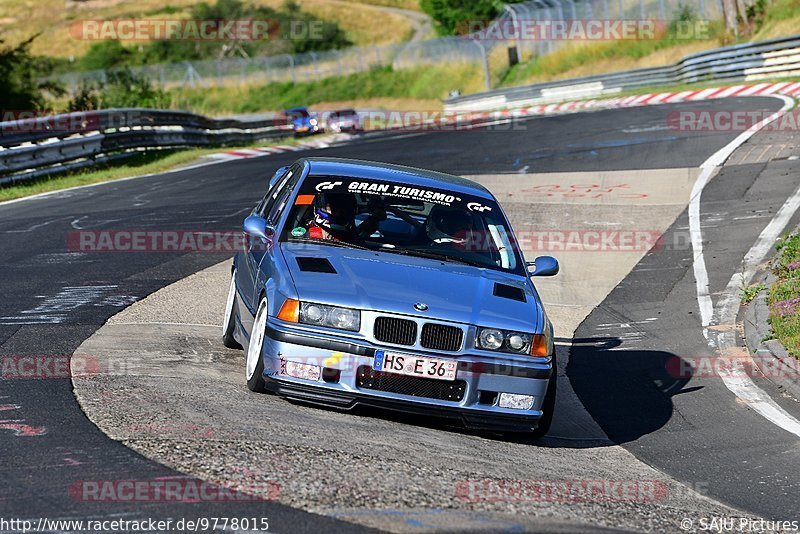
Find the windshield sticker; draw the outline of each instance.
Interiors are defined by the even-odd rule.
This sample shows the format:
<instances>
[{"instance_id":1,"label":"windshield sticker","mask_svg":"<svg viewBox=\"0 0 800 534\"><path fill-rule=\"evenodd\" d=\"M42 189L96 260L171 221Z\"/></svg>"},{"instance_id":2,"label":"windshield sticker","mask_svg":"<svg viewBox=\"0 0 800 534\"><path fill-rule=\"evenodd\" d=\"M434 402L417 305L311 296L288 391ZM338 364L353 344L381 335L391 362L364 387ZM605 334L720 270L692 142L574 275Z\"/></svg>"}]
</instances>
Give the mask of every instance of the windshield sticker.
<instances>
[{"instance_id":1,"label":"windshield sticker","mask_svg":"<svg viewBox=\"0 0 800 534\"><path fill-rule=\"evenodd\" d=\"M339 181L332 182L328 181L318 183L316 186L316 191L321 191L334 189L338 186L342 185L343 182Z\"/></svg>"},{"instance_id":2,"label":"windshield sticker","mask_svg":"<svg viewBox=\"0 0 800 534\"><path fill-rule=\"evenodd\" d=\"M302 227L296 227L291 231L291 235L295 237L301 237L306 234L306 229Z\"/></svg>"},{"instance_id":3,"label":"windshield sticker","mask_svg":"<svg viewBox=\"0 0 800 534\"><path fill-rule=\"evenodd\" d=\"M489 206L485 206L477 202L471 202L467 204L467 208L472 211L483 212L488 211L492 211L492 208Z\"/></svg>"},{"instance_id":4,"label":"windshield sticker","mask_svg":"<svg viewBox=\"0 0 800 534\"><path fill-rule=\"evenodd\" d=\"M359 181L352 181L348 186L348 191L355 193L377 194L387 196L403 198L431 202L449 206L455 202L461 201L461 198L450 194L431 190L408 186L385 183L379 183Z\"/></svg>"}]
</instances>

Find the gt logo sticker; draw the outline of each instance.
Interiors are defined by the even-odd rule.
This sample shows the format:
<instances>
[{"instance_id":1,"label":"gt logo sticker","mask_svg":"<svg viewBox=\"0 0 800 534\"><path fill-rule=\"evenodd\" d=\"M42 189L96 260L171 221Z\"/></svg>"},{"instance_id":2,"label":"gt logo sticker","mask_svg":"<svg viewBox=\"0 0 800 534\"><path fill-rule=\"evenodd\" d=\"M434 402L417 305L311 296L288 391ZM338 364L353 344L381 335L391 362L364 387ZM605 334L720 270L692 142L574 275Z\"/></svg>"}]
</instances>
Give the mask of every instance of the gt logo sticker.
<instances>
[{"instance_id":1,"label":"gt logo sticker","mask_svg":"<svg viewBox=\"0 0 800 534\"><path fill-rule=\"evenodd\" d=\"M340 185L344 182L338 181L334 182L322 182L316 185L316 191L330 190Z\"/></svg>"},{"instance_id":2,"label":"gt logo sticker","mask_svg":"<svg viewBox=\"0 0 800 534\"><path fill-rule=\"evenodd\" d=\"M471 202L467 204L467 208L472 211L483 212L487 211L491 211L492 209L491 207L482 205L479 203L475 202Z\"/></svg>"}]
</instances>

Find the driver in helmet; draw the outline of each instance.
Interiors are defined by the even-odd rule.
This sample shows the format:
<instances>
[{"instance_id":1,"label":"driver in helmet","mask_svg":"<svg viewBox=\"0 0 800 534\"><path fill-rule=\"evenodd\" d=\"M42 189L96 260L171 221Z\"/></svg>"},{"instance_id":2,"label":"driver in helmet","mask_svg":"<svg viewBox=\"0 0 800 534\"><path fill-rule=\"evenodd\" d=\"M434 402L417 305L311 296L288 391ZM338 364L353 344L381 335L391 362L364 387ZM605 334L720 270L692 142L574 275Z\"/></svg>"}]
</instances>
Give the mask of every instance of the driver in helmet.
<instances>
[{"instance_id":1,"label":"driver in helmet","mask_svg":"<svg viewBox=\"0 0 800 534\"><path fill-rule=\"evenodd\" d=\"M386 213L382 210L375 210L370 213L369 217L357 227L355 221L355 217L358 212L358 205L355 195L348 193L321 193L316 196L314 203L313 217L309 223L308 228L309 237L313 239L323 239L350 242L362 240L375 232L380 221L386 219Z\"/></svg>"}]
</instances>

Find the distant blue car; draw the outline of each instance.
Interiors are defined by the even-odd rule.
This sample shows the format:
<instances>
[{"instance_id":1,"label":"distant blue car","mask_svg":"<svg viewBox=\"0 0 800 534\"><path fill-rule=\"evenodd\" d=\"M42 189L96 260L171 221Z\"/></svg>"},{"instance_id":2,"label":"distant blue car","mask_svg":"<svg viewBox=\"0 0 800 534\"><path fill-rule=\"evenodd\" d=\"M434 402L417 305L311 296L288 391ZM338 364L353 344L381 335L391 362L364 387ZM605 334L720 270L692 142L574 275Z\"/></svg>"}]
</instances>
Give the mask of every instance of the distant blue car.
<instances>
[{"instance_id":1,"label":"distant blue car","mask_svg":"<svg viewBox=\"0 0 800 534\"><path fill-rule=\"evenodd\" d=\"M310 113L306 107L297 107L283 111L292 125L294 134L297 136L314 134L322 131L322 126L318 118L315 114Z\"/></svg>"},{"instance_id":2,"label":"distant blue car","mask_svg":"<svg viewBox=\"0 0 800 534\"><path fill-rule=\"evenodd\" d=\"M552 421L556 391L556 366L552 327L530 277L556 275L558 262L547 255L526 264L504 213L495 198L481 185L455 176L400 166L352 160L307 158L279 170L270 180L267 193L243 223L247 246L234 257L223 331L224 345L246 350L246 380L251 391L270 391L288 399L348 410L361 405L457 419L469 428L545 435Z\"/></svg>"}]
</instances>

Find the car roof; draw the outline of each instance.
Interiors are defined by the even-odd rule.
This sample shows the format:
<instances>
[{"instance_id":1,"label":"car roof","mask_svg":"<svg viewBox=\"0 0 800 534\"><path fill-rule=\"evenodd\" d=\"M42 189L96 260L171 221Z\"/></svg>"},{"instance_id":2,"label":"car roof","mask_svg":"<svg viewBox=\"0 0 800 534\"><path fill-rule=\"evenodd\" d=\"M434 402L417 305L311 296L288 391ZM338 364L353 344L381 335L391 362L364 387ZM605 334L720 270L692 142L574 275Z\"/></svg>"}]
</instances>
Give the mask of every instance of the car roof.
<instances>
[{"instance_id":1,"label":"car roof","mask_svg":"<svg viewBox=\"0 0 800 534\"><path fill-rule=\"evenodd\" d=\"M473 181L457 176L424 169L378 162L352 159L312 157L314 158L302 158L299 162L309 164L309 175L316 176L336 176L393 181L397 181L411 185L443 189L490 199L494 199L490 192L483 186Z\"/></svg>"},{"instance_id":2,"label":"car roof","mask_svg":"<svg viewBox=\"0 0 800 534\"><path fill-rule=\"evenodd\" d=\"M307 107L305 106L299 106L297 107L288 108L284 111L300 111L307 110Z\"/></svg>"}]
</instances>

